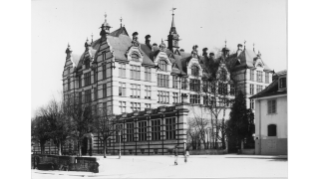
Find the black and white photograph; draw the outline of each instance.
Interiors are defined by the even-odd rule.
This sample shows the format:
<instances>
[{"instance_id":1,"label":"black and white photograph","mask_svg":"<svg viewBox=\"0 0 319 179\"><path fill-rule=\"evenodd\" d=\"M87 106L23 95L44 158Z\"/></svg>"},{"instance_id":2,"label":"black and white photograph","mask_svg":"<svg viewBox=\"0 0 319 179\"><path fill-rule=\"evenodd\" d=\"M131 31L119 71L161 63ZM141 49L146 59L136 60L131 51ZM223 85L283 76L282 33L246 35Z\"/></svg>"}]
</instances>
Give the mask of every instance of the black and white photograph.
<instances>
[{"instance_id":1,"label":"black and white photograph","mask_svg":"<svg viewBox=\"0 0 319 179\"><path fill-rule=\"evenodd\" d=\"M31 112L27 105L27 111L18 130L5 132L4 137L9 133L27 136L27 139L12 137L14 143L22 142L17 150L1 154L10 156L14 162L13 166L17 172L20 166L28 172L26 178L39 179L105 178L253 178L272 178L285 179L290 178L292 150L296 148L290 146L293 140L302 148L297 152L306 153L317 148L301 138L316 138L314 134L301 131L299 137L293 139L290 132L298 126L289 126L297 121L306 129L311 123L306 113L311 110L300 111L306 115L301 118L289 113L296 111L292 106L298 96L288 100L288 86L291 87L292 77L301 86L308 82L293 77L297 72L288 73L288 63L294 63L289 53L291 42L305 47L309 44L287 40L291 33L288 29L288 0L32 0L28 3L30 10L30 21L21 19L21 23L14 20L9 20L10 24L16 23L22 32L25 22L31 31L25 34L14 33L15 38L9 46L22 54L25 47L19 44L19 36L26 36L31 40L26 50L30 59L23 68L31 69L31 90L26 94L31 100ZM21 81L15 90L22 90L24 81L30 85L30 80L23 79L24 73L17 68L17 82ZM307 59L316 62L315 58L299 59L299 66L289 66L289 70L297 70ZM25 108L24 104L19 104L19 100L23 98L14 97L15 105ZM19 60L11 61L11 65L22 66L20 56ZM23 155L28 162L24 165L18 163L23 160L18 157ZM307 166L308 163L292 161ZM16 106L14 113L21 113ZM17 9L20 17L25 16ZM301 52L307 54L313 50ZM20 121L18 118L6 118ZM8 79L10 75L2 75ZM25 151L20 154L15 151ZM2 66L9 69L7 64Z\"/></svg>"}]
</instances>

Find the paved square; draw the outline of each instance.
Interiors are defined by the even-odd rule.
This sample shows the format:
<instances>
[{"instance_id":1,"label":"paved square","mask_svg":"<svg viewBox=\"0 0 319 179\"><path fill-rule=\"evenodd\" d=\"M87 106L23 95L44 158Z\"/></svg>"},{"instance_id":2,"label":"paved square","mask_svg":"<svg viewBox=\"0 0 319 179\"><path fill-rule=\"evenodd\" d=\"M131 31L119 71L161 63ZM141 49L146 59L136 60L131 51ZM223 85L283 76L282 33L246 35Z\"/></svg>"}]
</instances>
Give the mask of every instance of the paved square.
<instances>
[{"instance_id":1,"label":"paved square","mask_svg":"<svg viewBox=\"0 0 319 179\"><path fill-rule=\"evenodd\" d=\"M181 155L179 158L179 165L174 166L174 156L124 156L120 159L116 156L110 156L105 159L101 156L97 156L99 159L100 168L99 166L100 173L96 174L88 172L75 172L53 171L46 171L32 170L32 179L53 178L81 178L85 177L96 178L259 178L287 178L288 174L288 163L287 159L281 157L248 155L195 155L189 157L188 162L184 164L184 159Z\"/></svg>"}]
</instances>

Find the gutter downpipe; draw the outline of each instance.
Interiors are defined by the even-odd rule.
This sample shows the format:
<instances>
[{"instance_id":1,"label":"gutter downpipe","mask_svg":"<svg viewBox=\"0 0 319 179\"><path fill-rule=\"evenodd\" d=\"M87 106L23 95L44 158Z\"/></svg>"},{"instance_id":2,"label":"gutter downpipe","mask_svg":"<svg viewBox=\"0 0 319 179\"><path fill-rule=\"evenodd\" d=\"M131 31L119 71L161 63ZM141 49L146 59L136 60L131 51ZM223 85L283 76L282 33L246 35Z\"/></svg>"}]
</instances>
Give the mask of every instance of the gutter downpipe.
<instances>
[{"instance_id":1,"label":"gutter downpipe","mask_svg":"<svg viewBox=\"0 0 319 179\"><path fill-rule=\"evenodd\" d=\"M259 106L259 141L260 139L259 146L259 153L261 156L261 141L262 143L261 136L261 100L258 100Z\"/></svg>"}]
</instances>

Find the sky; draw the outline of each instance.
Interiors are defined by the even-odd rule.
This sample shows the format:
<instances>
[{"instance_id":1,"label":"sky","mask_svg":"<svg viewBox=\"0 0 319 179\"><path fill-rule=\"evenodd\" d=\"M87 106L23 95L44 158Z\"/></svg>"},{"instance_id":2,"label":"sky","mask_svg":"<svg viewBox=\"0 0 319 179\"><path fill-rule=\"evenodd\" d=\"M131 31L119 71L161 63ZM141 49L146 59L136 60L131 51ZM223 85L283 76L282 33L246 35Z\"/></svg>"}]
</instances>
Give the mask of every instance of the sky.
<instances>
[{"instance_id":1,"label":"sky","mask_svg":"<svg viewBox=\"0 0 319 179\"><path fill-rule=\"evenodd\" d=\"M108 23L112 26L111 31L118 29L120 25L120 17L124 18L122 22L130 35L134 32L139 32L139 42L144 43L144 38L147 34L151 34L151 43L160 43L162 39L166 40L171 24L172 15L171 8L175 7L175 24L181 39L179 46L189 52L194 44L198 45L199 53L206 46L211 52L223 47L227 40L227 47L235 51L238 43L244 44L246 40L246 49L252 49L255 43L255 52L260 51L263 61L272 69L276 71L287 69L287 0L281 0L166 0L62 0L32 0L31 5L31 115L35 115L38 108L46 105L53 98L60 99L62 92L62 74L66 57L65 51L69 43L74 54L80 55L85 51L84 44L87 38L91 39L91 33L95 41L99 37L100 27L104 20L104 16L106 12Z\"/></svg>"}]
</instances>

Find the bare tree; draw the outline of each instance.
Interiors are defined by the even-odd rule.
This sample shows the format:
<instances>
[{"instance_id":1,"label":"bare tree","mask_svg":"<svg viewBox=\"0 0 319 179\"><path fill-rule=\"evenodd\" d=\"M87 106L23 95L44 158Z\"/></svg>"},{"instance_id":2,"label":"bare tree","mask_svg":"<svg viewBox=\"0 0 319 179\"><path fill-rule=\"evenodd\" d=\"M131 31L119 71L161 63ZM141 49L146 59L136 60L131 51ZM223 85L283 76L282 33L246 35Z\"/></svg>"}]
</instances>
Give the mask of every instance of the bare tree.
<instances>
[{"instance_id":1,"label":"bare tree","mask_svg":"<svg viewBox=\"0 0 319 179\"><path fill-rule=\"evenodd\" d=\"M58 102L54 99L45 107L40 109L40 113L42 117L48 121L50 130L49 129L48 133L50 137L57 146L58 150L58 155L62 155L62 145L66 139L69 134L70 130L69 131L70 126L69 125L67 116L64 110L64 106L63 102Z\"/></svg>"},{"instance_id":2,"label":"bare tree","mask_svg":"<svg viewBox=\"0 0 319 179\"><path fill-rule=\"evenodd\" d=\"M69 118L70 124L71 133L70 136L71 137L78 143L78 155L81 156L82 154L81 150L82 146L82 140L83 140L85 136L84 135L88 133L93 131L93 124L94 118L95 118L93 113L91 104L89 102L84 104L83 104L79 101L77 102L70 103L70 105L66 105L65 108L66 113Z\"/></svg>"},{"instance_id":3,"label":"bare tree","mask_svg":"<svg viewBox=\"0 0 319 179\"><path fill-rule=\"evenodd\" d=\"M32 140L35 142L39 142L40 144L41 155L42 154L44 154L45 148L45 143L50 139L49 130L49 123L46 119L41 116L36 116L35 118L31 120L31 132Z\"/></svg>"},{"instance_id":4,"label":"bare tree","mask_svg":"<svg viewBox=\"0 0 319 179\"><path fill-rule=\"evenodd\" d=\"M116 133L115 122L116 124L117 118L113 115L109 115L107 109L103 108L99 111L99 113L100 114L96 115L94 122L94 126L99 135L97 136L100 138L98 139L103 141L103 152L104 158L106 158L107 144L108 139L115 133Z\"/></svg>"}]
</instances>

